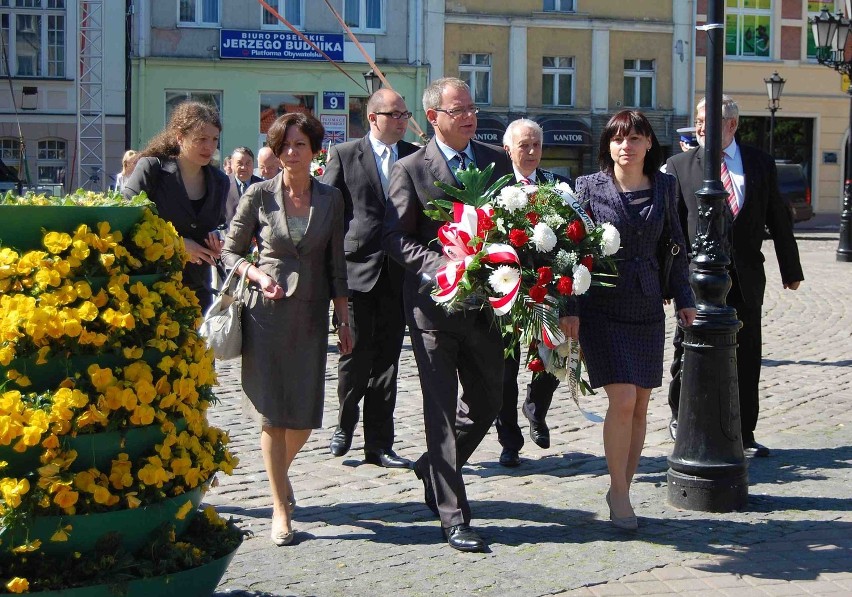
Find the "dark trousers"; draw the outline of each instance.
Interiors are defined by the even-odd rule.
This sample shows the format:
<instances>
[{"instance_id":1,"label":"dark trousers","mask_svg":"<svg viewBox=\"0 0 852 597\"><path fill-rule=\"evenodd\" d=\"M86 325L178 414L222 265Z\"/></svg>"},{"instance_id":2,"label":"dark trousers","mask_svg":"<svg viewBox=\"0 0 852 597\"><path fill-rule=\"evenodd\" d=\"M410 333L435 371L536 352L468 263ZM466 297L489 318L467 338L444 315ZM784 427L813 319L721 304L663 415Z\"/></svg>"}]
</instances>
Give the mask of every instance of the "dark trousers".
<instances>
[{"instance_id":1,"label":"dark trousers","mask_svg":"<svg viewBox=\"0 0 852 597\"><path fill-rule=\"evenodd\" d=\"M500 408L502 393L503 355L499 329L493 324L491 315L483 311L466 315L477 319L472 326L464 326L464 332L432 331L410 329L410 335L419 373L423 398L423 408L427 452L414 464L418 475L430 474L443 527L447 527L470 522L471 514L462 475L463 467L487 433ZM462 388L461 396L457 396L459 382Z\"/></svg>"},{"instance_id":2,"label":"dark trousers","mask_svg":"<svg viewBox=\"0 0 852 597\"><path fill-rule=\"evenodd\" d=\"M503 403L496 420L496 425L498 440L502 447L511 450L520 451L524 444L524 438L518 423L518 407L519 389L517 381L520 367L520 345L516 342L513 353L504 359L503 388ZM556 377L546 372L542 372L534 375L531 383L527 385L526 397L522 407L524 415L530 420L543 424L547 413L552 402L552 397L560 382Z\"/></svg>"},{"instance_id":3,"label":"dark trousers","mask_svg":"<svg viewBox=\"0 0 852 597\"><path fill-rule=\"evenodd\" d=\"M353 431L359 419L359 401L364 400L363 412L364 446L365 450L391 449L394 441L394 425L393 416L396 402L398 365L404 335L405 323L400 289L391 286L386 266L373 289L368 292L353 292L348 302L349 319L353 340L353 349L351 353L340 357L338 371L339 426L349 432Z\"/></svg>"},{"instance_id":4,"label":"dark trousers","mask_svg":"<svg viewBox=\"0 0 852 597\"><path fill-rule=\"evenodd\" d=\"M737 346L736 353L742 441L749 442L754 440L754 434L759 414L759 384L762 354L761 318L762 308L744 305L735 286L729 294L728 304L736 309L738 318L743 324L737 335ZM679 326L674 333L674 356L670 369L672 377L669 387L669 403L673 418L677 419L681 387L681 372L683 353L683 333Z\"/></svg>"}]
</instances>

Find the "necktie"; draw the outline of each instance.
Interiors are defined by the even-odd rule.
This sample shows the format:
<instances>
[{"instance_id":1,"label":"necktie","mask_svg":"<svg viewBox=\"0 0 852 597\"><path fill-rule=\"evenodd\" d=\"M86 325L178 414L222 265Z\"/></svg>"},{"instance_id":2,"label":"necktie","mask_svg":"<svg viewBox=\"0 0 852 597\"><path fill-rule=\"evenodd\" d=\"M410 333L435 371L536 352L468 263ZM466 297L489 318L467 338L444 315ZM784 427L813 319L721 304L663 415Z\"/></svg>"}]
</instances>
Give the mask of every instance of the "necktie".
<instances>
[{"instance_id":1,"label":"necktie","mask_svg":"<svg viewBox=\"0 0 852 597\"><path fill-rule=\"evenodd\" d=\"M727 201L729 207L734 218L736 217L740 209L734 189L731 177L725 162L724 153L721 162L721 180L728 194Z\"/></svg>"},{"instance_id":2,"label":"necktie","mask_svg":"<svg viewBox=\"0 0 852 597\"><path fill-rule=\"evenodd\" d=\"M394 161L393 152L389 146L385 146L381 155L381 167L380 176L383 189L387 197L389 181L389 174Z\"/></svg>"},{"instance_id":3,"label":"necktie","mask_svg":"<svg viewBox=\"0 0 852 597\"><path fill-rule=\"evenodd\" d=\"M521 179L520 183L524 185L534 185L534 184L531 180L527 178L522 178L524 179Z\"/></svg>"},{"instance_id":4,"label":"necktie","mask_svg":"<svg viewBox=\"0 0 852 597\"><path fill-rule=\"evenodd\" d=\"M456 158L458 159L459 165L459 169L463 169L462 170L466 169L467 165L467 158L466 153L462 152L456 154Z\"/></svg>"},{"instance_id":5,"label":"necktie","mask_svg":"<svg viewBox=\"0 0 852 597\"><path fill-rule=\"evenodd\" d=\"M241 196L244 194L245 190L245 183L237 179L238 194Z\"/></svg>"}]
</instances>

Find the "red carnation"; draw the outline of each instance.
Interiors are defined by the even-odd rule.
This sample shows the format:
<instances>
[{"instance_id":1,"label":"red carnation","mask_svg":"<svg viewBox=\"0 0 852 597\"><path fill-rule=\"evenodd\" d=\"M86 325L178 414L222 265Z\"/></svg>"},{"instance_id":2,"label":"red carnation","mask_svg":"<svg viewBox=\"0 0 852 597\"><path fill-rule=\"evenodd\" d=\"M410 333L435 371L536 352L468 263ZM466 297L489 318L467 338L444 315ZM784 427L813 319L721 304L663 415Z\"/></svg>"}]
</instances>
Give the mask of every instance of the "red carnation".
<instances>
[{"instance_id":1,"label":"red carnation","mask_svg":"<svg viewBox=\"0 0 852 597\"><path fill-rule=\"evenodd\" d=\"M477 219L478 231L481 234L491 230L496 226L490 216L483 212L479 212L477 215Z\"/></svg>"},{"instance_id":2,"label":"red carnation","mask_svg":"<svg viewBox=\"0 0 852 597\"><path fill-rule=\"evenodd\" d=\"M559 293L563 295L568 295L572 294L573 288L573 279L569 276L561 276L557 283L556 288Z\"/></svg>"},{"instance_id":3,"label":"red carnation","mask_svg":"<svg viewBox=\"0 0 852 597\"><path fill-rule=\"evenodd\" d=\"M538 277L537 285L543 286L547 284L553 280L552 268L548 267L541 267L537 269Z\"/></svg>"},{"instance_id":4,"label":"red carnation","mask_svg":"<svg viewBox=\"0 0 852 597\"><path fill-rule=\"evenodd\" d=\"M537 285L530 288L529 293L530 298L537 303L542 303L545 299L547 292L545 286Z\"/></svg>"},{"instance_id":5,"label":"red carnation","mask_svg":"<svg viewBox=\"0 0 852 597\"><path fill-rule=\"evenodd\" d=\"M584 239L586 235L585 228L579 220L573 220L568 226L566 230L566 235L570 240L576 244L578 244Z\"/></svg>"},{"instance_id":6,"label":"red carnation","mask_svg":"<svg viewBox=\"0 0 852 597\"><path fill-rule=\"evenodd\" d=\"M580 264L584 265L590 272L592 271L594 262L594 257L591 255L586 255L580 259Z\"/></svg>"},{"instance_id":7,"label":"red carnation","mask_svg":"<svg viewBox=\"0 0 852 597\"><path fill-rule=\"evenodd\" d=\"M316 169L315 176L320 176L322 175L324 171L322 167L319 167Z\"/></svg>"},{"instance_id":8,"label":"red carnation","mask_svg":"<svg viewBox=\"0 0 852 597\"><path fill-rule=\"evenodd\" d=\"M534 227L539 221L539 215L534 212L530 212L526 214L527 221L528 220Z\"/></svg>"},{"instance_id":9,"label":"red carnation","mask_svg":"<svg viewBox=\"0 0 852 597\"><path fill-rule=\"evenodd\" d=\"M537 357L528 363L527 368L531 371L535 373L541 372L545 371L545 366L542 360Z\"/></svg>"},{"instance_id":10,"label":"red carnation","mask_svg":"<svg viewBox=\"0 0 852 597\"><path fill-rule=\"evenodd\" d=\"M529 241L529 237L525 231L521 229L514 229L509 232L509 243L516 247L520 247L524 245Z\"/></svg>"}]
</instances>

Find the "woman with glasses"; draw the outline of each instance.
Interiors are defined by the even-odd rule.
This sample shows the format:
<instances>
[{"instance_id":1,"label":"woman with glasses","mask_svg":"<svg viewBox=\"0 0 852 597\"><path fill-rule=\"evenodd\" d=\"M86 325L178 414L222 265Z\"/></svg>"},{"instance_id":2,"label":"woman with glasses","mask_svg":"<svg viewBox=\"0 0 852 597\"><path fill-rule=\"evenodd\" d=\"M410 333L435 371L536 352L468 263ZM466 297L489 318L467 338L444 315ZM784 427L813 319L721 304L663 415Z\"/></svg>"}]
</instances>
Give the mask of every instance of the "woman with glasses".
<instances>
[{"instance_id":1,"label":"woman with glasses","mask_svg":"<svg viewBox=\"0 0 852 597\"><path fill-rule=\"evenodd\" d=\"M604 387L609 403L603 430L603 440L610 480L606 498L612 523L619 528L633 530L639 525L629 498L629 490L644 444L648 403L652 389L662 385L665 319L657 256L657 249L667 218L672 239L683 249L675 258L669 281L674 297L678 320L682 326L690 326L696 315L694 299L688 282L685 243L677 215L674 177L658 171L662 161L662 150L648 120L641 112L625 110L613 116L605 126L600 139L598 158L601 172L576 178L576 193L597 222L610 222L620 233L621 247L615 256L619 272L615 288L593 287L578 299L579 321L573 318L572 325L579 325L579 338L585 357L590 383L593 388Z\"/></svg>"},{"instance_id":2,"label":"woman with glasses","mask_svg":"<svg viewBox=\"0 0 852 597\"><path fill-rule=\"evenodd\" d=\"M229 187L228 176L210 163L217 151L221 127L219 115L215 107L194 101L180 103L174 110L165 129L150 141L122 190L123 197L130 198L144 191L156 205L159 216L171 222L184 240L189 259L183 271L183 282L195 291L203 312L207 310L213 299L213 291L210 285L211 267L220 256L222 242L216 229L224 222L225 203Z\"/></svg>"}]
</instances>

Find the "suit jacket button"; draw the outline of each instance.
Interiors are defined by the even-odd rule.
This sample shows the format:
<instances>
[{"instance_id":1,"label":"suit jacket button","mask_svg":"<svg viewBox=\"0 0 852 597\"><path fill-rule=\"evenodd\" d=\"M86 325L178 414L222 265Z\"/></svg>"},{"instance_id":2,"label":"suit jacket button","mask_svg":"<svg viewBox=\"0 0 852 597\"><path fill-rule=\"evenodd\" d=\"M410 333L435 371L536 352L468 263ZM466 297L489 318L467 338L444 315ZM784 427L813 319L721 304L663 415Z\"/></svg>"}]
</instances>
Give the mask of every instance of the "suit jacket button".
<instances>
[{"instance_id":1,"label":"suit jacket button","mask_svg":"<svg viewBox=\"0 0 852 597\"><path fill-rule=\"evenodd\" d=\"M191 222L190 227L194 229L198 227L197 226L195 223L192 223Z\"/></svg>"}]
</instances>

